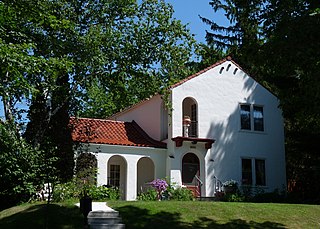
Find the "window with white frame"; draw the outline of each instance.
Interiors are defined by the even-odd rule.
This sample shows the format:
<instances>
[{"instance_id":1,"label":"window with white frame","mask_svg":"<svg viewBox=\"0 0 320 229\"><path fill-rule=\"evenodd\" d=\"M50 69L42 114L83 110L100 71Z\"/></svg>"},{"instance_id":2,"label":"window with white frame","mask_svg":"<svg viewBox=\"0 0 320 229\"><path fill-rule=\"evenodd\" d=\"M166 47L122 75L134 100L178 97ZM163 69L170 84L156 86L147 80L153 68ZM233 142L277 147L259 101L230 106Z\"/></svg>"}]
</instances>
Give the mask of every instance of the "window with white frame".
<instances>
[{"instance_id":1,"label":"window with white frame","mask_svg":"<svg viewBox=\"0 0 320 229\"><path fill-rule=\"evenodd\" d=\"M113 187L120 187L120 165L116 165L112 164L111 166L110 164L110 176L109 185L111 185Z\"/></svg>"},{"instance_id":2,"label":"window with white frame","mask_svg":"<svg viewBox=\"0 0 320 229\"><path fill-rule=\"evenodd\" d=\"M255 181L254 185L261 186L266 186L266 181L265 164L265 160L263 159L249 158L243 158L241 159L242 167L242 185L253 185L253 181Z\"/></svg>"},{"instance_id":3,"label":"window with white frame","mask_svg":"<svg viewBox=\"0 0 320 229\"><path fill-rule=\"evenodd\" d=\"M240 117L241 129L244 130L264 131L264 119L263 106L254 105L246 104L240 104Z\"/></svg>"}]
</instances>

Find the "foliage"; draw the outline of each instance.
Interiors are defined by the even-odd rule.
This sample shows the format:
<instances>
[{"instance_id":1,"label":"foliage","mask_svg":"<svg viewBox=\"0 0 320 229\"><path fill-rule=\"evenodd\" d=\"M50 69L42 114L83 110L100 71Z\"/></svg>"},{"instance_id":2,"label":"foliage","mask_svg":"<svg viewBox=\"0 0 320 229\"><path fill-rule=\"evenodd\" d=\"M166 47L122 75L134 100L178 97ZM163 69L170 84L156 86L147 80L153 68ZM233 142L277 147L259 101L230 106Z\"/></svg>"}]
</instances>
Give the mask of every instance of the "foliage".
<instances>
[{"instance_id":1,"label":"foliage","mask_svg":"<svg viewBox=\"0 0 320 229\"><path fill-rule=\"evenodd\" d=\"M45 168L44 159L41 152L29 146L19 135L16 129L16 125L8 122L4 123L0 121L0 147L1 151L0 156L0 194L1 208L24 201L28 201L37 189L37 185L41 184ZM47 167L50 167L49 163Z\"/></svg>"},{"instance_id":2,"label":"foliage","mask_svg":"<svg viewBox=\"0 0 320 229\"><path fill-rule=\"evenodd\" d=\"M239 192L237 193L227 193L223 196L222 200L228 202L243 202L245 199L243 195L242 196Z\"/></svg>"},{"instance_id":3,"label":"foliage","mask_svg":"<svg viewBox=\"0 0 320 229\"><path fill-rule=\"evenodd\" d=\"M179 188L170 189L169 192L169 196L170 200L181 201L189 201L194 200L194 197L192 191L186 188L182 187L177 187Z\"/></svg>"},{"instance_id":4,"label":"foliage","mask_svg":"<svg viewBox=\"0 0 320 229\"><path fill-rule=\"evenodd\" d=\"M194 199L192 191L186 188L182 187L175 187L171 185L168 185L166 181L162 179L157 179L152 182L151 183L151 188L149 188L146 192L142 193L139 194L137 199L140 200L145 201L166 200L185 201L189 201Z\"/></svg>"},{"instance_id":5,"label":"foliage","mask_svg":"<svg viewBox=\"0 0 320 229\"><path fill-rule=\"evenodd\" d=\"M89 177L95 177L96 175L97 165L97 161L96 156L90 153L82 153L77 157L76 162L75 172L77 177L84 177L82 178Z\"/></svg>"},{"instance_id":6,"label":"foliage","mask_svg":"<svg viewBox=\"0 0 320 229\"><path fill-rule=\"evenodd\" d=\"M143 193L139 193L137 199L137 200L144 201L154 201L158 200L158 192L153 188L149 188L146 192Z\"/></svg>"},{"instance_id":7,"label":"foliage","mask_svg":"<svg viewBox=\"0 0 320 229\"><path fill-rule=\"evenodd\" d=\"M223 185L225 187L237 187L238 186L238 182L234 180L228 180L224 182Z\"/></svg>"},{"instance_id":8,"label":"foliage","mask_svg":"<svg viewBox=\"0 0 320 229\"><path fill-rule=\"evenodd\" d=\"M56 202L63 202L69 200L77 199L78 201L84 195L83 190L83 186L80 182L75 179L74 180L67 183L57 184L55 187L53 194L53 200ZM112 200L116 200L120 199L120 193L119 189L115 188L108 188L104 186L100 186L92 185L90 186L86 186L86 196L88 196L94 200L99 201Z\"/></svg>"},{"instance_id":9,"label":"foliage","mask_svg":"<svg viewBox=\"0 0 320 229\"><path fill-rule=\"evenodd\" d=\"M207 32L207 40L209 45L220 48L232 53L239 64L252 76L268 89L278 96L285 120L287 177L290 185L290 192L294 192L300 201L319 200L320 186L312 181L320 179L320 165L319 146L316 141L320 136L320 119L319 92L320 84L318 71L320 62L319 55L320 25L319 2L313 0L281 1L245 1L231 0L229 1L211 1L210 4L214 12L222 11L231 24L227 27L221 26L210 20L202 18L205 23L209 25L211 30Z\"/></svg>"},{"instance_id":10,"label":"foliage","mask_svg":"<svg viewBox=\"0 0 320 229\"><path fill-rule=\"evenodd\" d=\"M16 121L20 118L20 123L25 124L20 115L27 114L29 121L24 136L29 144L43 152L47 161L54 160L55 176L61 182L66 182L72 178L74 163L71 134L68 124L70 115L80 115L90 117L105 117L123 108L160 91L168 85L190 74L190 69L184 65L190 60L195 42L189 31L180 21L173 18L173 8L163 1L153 0L136 1L132 0L110 0L58 1L5 0L0 2L0 58L2 62L0 69L0 97L3 102L6 119ZM30 106L28 112L22 109L16 104L23 102Z\"/></svg>"}]
</instances>

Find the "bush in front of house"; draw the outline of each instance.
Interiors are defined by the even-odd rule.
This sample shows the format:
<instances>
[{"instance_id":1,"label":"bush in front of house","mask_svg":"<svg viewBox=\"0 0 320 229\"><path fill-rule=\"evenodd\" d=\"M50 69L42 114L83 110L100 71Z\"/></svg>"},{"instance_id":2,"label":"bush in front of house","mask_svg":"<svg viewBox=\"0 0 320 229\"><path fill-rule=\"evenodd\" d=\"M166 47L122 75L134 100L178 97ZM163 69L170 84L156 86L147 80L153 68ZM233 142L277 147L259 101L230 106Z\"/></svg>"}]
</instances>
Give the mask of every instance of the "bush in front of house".
<instances>
[{"instance_id":1,"label":"bush in front of house","mask_svg":"<svg viewBox=\"0 0 320 229\"><path fill-rule=\"evenodd\" d=\"M137 200L144 201L154 201L158 200L158 192L153 188L149 188L147 191L142 193L138 194Z\"/></svg>"},{"instance_id":2,"label":"bush in front of house","mask_svg":"<svg viewBox=\"0 0 320 229\"><path fill-rule=\"evenodd\" d=\"M169 194L169 196L170 200L185 201L189 201L194 200L194 197L192 191L186 188L182 187L176 187L178 188L174 188L170 189Z\"/></svg>"},{"instance_id":3,"label":"bush in front of house","mask_svg":"<svg viewBox=\"0 0 320 229\"><path fill-rule=\"evenodd\" d=\"M108 188L104 186L100 186L90 185L86 186L84 192L84 188L82 186L80 187L78 183L74 181L70 182L56 185L53 191L53 201L58 202L60 202L72 199L79 199L85 195L86 195L97 201L110 200L116 200L120 199L120 193L119 189L115 188Z\"/></svg>"}]
</instances>

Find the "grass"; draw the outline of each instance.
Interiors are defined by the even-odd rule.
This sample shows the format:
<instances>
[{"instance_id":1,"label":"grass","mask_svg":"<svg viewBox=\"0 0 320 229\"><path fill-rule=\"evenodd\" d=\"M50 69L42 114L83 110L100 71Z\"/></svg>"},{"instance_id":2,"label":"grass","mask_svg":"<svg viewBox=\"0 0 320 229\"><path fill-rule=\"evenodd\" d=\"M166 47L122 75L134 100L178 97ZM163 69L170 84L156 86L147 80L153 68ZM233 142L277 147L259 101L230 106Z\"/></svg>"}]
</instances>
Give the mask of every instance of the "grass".
<instances>
[{"instance_id":1,"label":"grass","mask_svg":"<svg viewBox=\"0 0 320 229\"><path fill-rule=\"evenodd\" d=\"M12 229L16 228L31 229L43 228L54 229L72 229L83 228L84 223L84 219L79 209L72 203L65 203L61 204L55 203L51 204L48 206L44 203L38 203L34 204L25 204L7 209L0 212L0 229Z\"/></svg>"},{"instance_id":2,"label":"grass","mask_svg":"<svg viewBox=\"0 0 320 229\"><path fill-rule=\"evenodd\" d=\"M258 229L267 228L320 228L320 205L275 204L269 203L233 203L223 202L173 201L163 201L159 202L155 201L148 202L140 201L135 202L113 201L108 201L109 206L119 211L124 223L126 224L126 229L146 228L159 229L168 228L172 229L203 228L243 228L247 229L252 228ZM68 203L58 203L50 204L48 209L45 203L25 204L7 209L0 212L0 229L22 228L27 229L36 228L69 229L84 228L83 224L84 220L78 208L74 206L74 202ZM48 213L47 224L46 228L46 213Z\"/></svg>"},{"instance_id":3,"label":"grass","mask_svg":"<svg viewBox=\"0 0 320 229\"><path fill-rule=\"evenodd\" d=\"M195 201L185 202L168 202L164 201L160 202L133 202L109 201L107 205L119 211L122 217L127 229L144 228L150 228L154 229L161 228L178 228L182 229L189 228L264 228L320 228L320 205L275 204L269 203L241 203L219 202L199 202Z\"/></svg>"}]
</instances>

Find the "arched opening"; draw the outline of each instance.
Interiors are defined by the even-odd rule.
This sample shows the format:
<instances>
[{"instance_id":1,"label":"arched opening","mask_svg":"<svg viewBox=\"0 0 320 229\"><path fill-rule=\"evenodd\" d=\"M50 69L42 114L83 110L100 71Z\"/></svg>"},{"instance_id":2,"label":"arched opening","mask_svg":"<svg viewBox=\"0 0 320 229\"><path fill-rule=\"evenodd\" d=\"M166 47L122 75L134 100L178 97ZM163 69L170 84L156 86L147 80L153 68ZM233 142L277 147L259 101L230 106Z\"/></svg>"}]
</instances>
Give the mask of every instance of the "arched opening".
<instances>
[{"instance_id":1,"label":"arched opening","mask_svg":"<svg viewBox=\"0 0 320 229\"><path fill-rule=\"evenodd\" d=\"M147 183L148 183L154 180L155 176L155 169L153 161L150 158L144 157L138 161L137 168L137 194L144 192L148 189L148 187Z\"/></svg>"},{"instance_id":2,"label":"arched opening","mask_svg":"<svg viewBox=\"0 0 320 229\"><path fill-rule=\"evenodd\" d=\"M183 157L182 162L182 184L186 186L187 186L188 189L192 190L194 195L196 196L200 196L201 190L201 184L199 184L200 170L200 162L198 157L193 153L188 153Z\"/></svg>"},{"instance_id":3,"label":"arched opening","mask_svg":"<svg viewBox=\"0 0 320 229\"><path fill-rule=\"evenodd\" d=\"M183 111L183 124L183 133L182 133L184 137L198 137L198 109L196 101L192 98L188 98L190 97L183 99L183 107L182 105Z\"/></svg>"},{"instance_id":4,"label":"arched opening","mask_svg":"<svg viewBox=\"0 0 320 229\"><path fill-rule=\"evenodd\" d=\"M121 195L122 199L125 199L126 187L127 164L124 158L120 156L116 155L111 157L108 162L108 186L111 187L119 188Z\"/></svg>"}]
</instances>

